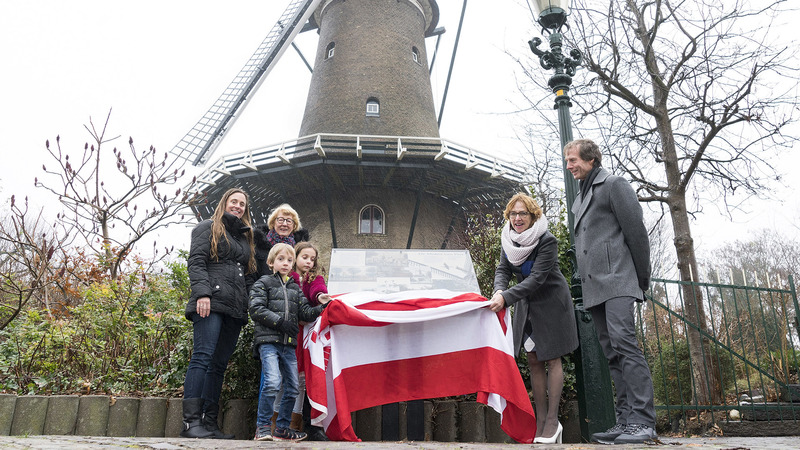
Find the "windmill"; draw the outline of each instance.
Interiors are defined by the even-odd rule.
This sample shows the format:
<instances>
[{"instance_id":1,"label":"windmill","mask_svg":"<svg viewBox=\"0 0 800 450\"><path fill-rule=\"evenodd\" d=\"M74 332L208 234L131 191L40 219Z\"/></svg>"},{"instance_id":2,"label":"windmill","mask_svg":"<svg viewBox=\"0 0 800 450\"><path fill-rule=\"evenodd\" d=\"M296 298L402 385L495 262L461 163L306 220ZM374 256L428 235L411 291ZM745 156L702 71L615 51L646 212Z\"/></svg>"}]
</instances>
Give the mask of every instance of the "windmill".
<instances>
[{"instance_id":1,"label":"windmill","mask_svg":"<svg viewBox=\"0 0 800 450\"><path fill-rule=\"evenodd\" d=\"M196 165L204 165L204 170L190 190L195 194L192 206L198 217L209 218L216 200L230 187L242 187L250 194L255 223L263 223L272 208L285 201L293 205L319 248L323 264L330 248L458 248L453 236L465 227L465 214L500 210L525 176L519 166L439 136L429 73L426 39L443 33L437 26L440 11L436 0L291 0L286 10L243 69L204 116L178 144L173 152ZM212 153L257 89L300 31L317 30L319 38L309 92L299 137L261 148L210 159Z\"/></svg>"}]
</instances>

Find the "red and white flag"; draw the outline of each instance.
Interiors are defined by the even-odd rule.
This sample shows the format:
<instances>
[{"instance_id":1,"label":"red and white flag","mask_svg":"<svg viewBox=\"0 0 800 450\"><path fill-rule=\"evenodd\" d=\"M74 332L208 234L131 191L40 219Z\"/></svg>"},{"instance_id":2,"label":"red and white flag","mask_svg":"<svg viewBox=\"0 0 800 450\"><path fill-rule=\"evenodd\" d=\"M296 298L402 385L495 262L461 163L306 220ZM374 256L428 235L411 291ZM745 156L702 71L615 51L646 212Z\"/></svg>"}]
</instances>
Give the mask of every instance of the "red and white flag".
<instances>
[{"instance_id":1,"label":"red and white flag","mask_svg":"<svg viewBox=\"0 0 800 450\"><path fill-rule=\"evenodd\" d=\"M313 324L305 327L302 354L308 396L312 407L312 424L323 426L331 439L358 441L351 424L350 412L388 403L477 393L479 402L489 405L501 414L501 427L511 437L520 443L532 443L536 430L536 421L528 395L514 358L509 309L494 313L486 307L490 302L478 294L438 290L425 290L387 294L364 292L336 295L324 312Z\"/></svg>"}]
</instances>

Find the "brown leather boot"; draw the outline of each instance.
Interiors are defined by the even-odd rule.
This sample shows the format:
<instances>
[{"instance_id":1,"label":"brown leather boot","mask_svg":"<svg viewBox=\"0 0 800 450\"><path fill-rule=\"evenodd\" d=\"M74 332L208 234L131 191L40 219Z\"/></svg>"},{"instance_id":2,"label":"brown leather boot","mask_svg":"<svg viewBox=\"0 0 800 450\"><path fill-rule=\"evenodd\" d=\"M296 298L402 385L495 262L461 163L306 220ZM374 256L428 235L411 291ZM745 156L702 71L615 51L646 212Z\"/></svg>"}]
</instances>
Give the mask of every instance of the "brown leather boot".
<instances>
[{"instance_id":1,"label":"brown leather boot","mask_svg":"<svg viewBox=\"0 0 800 450\"><path fill-rule=\"evenodd\" d=\"M271 431L271 435L274 435L278 414L277 412L273 412L273 414L271 420L270 429Z\"/></svg>"},{"instance_id":2,"label":"brown leather boot","mask_svg":"<svg viewBox=\"0 0 800 450\"><path fill-rule=\"evenodd\" d=\"M303 431L303 418L302 414L294 413L292 413L291 423L290 424L290 428L296 431Z\"/></svg>"}]
</instances>

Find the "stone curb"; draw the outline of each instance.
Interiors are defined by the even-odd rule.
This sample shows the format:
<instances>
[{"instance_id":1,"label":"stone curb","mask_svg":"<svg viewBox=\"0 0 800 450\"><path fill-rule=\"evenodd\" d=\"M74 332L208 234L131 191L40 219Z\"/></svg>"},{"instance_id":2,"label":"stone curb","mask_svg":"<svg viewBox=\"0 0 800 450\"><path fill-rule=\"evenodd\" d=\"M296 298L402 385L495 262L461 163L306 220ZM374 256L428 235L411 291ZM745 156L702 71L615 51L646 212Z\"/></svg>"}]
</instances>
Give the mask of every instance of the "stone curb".
<instances>
[{"instance_id":1,"label":"stone curb","mask_svg":"<svg viewBox=\"0 0 800 450\"><path fill-rule=\"evenodd\" d=\"M80 396L79 409L76 430L76 435L91 436L106 436L110 407L110 398L106 396L96 395Z\"/></svg>"},{"instance_id":2,"label":"stone curb","mask_svg":"<svg viewBox=\"0 0 800 450\"><path fill-rule=\"evenodd\" d=\"M356 434L362 441L381 441L382 437L382 406L376 406L365 409L356 411L356 419L353 423Z\"/></svg>"},{"instance_id":3,"label":"stone curb","mask_svg":"<svg viewBox=\"0 0 800 450\"><path fill-rule=\"evenodd\" d=\"M168 398L164 431L164 437L179 437L183 427L182 404L182 398Z\"/></svg>"},{"instance_id":4,"label":"stone curb","mask_svg":"<svg viewBox=\"0 0 800 450\"><path fill-rule=\"evenodd\" d=\"M108 421L106 435L114 437L128 437L136 435L136 424L139 413L139 398L120 397L118 398L112 398L108 413Z\"/></svg>"},{"instance_id":5,"label":"stone curb","mask_svg":"<svg viewBox=\"0 0 800 450\"><path fill-rule=\"evenodd\" d=\"M136 422L135 435L141 437L165 437L165 427L167 415L167 398L162 398L146 397L139 400L138 420Z\"/></svg>"},{"instance_id":6,"label":"stone curb","mask_svg":"<svg viewBox=\"0 0 800 450\"><path fill-rule=\"evenodd\" d=\"M0 394L0 436L8 436L10 433L15 412L15 408L17 399L17 396L12 394Z\"/></svg>"},{"instance_id":7,"label":"stone curb","mask_svg":"<svg viewBox=\"0 0 800 450\"><path fill-rule=\"evenodd\" d=\"M44 435L70 435L74 434L77 421L80 397L67 395L57 395L55 396L50 396L48 400L48 404L43 431Z\"/></svg>"},{"instance_id":8,"label":"stone curb","mask_svg":"<svg viewBox=\"0 0 800 450\"><path fill-rule=\"evenodd\" d=\"M458 428L458 442L486 442L486 426L484 410L485 405L475 402L459 402L458 407L460 418L460 422Z\"/></svg>"},{"instance_id":9,"label":"stone curb","mask_svg":"<svg viewBox=\"0 0 800 450\"><path fill-rule=\"evenodd\" d=\"M484 413L486 433L486 441L489 443L515 443L501 428L501 418L500 414L491 408L488 407L484 409Z\"/></svg>"},{"instance_id":10,"label":"stone curb","mask_svg":"<svg viewBox=\"0 0 800 450\"><path fill-rule=\"evenodd\" d=\"M15 435L41 435L43 431L49 397L43 396L25 396L23 397L17 397L16 401L14 414L10 434Z\"/></svg>"},{"instance_id":11,"label":"stone curb","mask_svg":"<svg viewBox=\"0 0 800 450\"><path fill-rule=\"evenodd\" d=\"M225 433L234 434L236 439L244 440L245 439L252 439L255 434L257 408L257 404L255 400L243 399L236 399L227 401L221 412L222 418L221 430Z\"/></svg>"},{"instance_id":12,"label":"stone curb","mask_svg":"<svg viewBox=\"0 0 800 450\"><path fill-rule=\"evenodd\" d=\"M179 437L182 430L182 398L154 398L113 397L97 395L16 396L12 394L0 394L0 435L65 435L127 437ZM453 400L423 402L424 439L428 441L453 442L489 442L508 443L513 442L500 428L500 415L490 408L476 402L461 402ZM233 434L240 440L251 440L255 430L257 401L250 399L228 400L220 412L220 425L223 432ZM382 442L382 406L351 412L354 432L364 442ZM400 401L398 421L400 440L408 440L407 404Z\"/></svg>"},{"instance_id":13,"label":"stone curb","mask_svg":"<svg viewBox=\"0 0 800 450\"><path fill-rule=\"evenodd\" d=\"M433 440L441 442L455 442L457 439L456 431L457 427L457 405L455 401L450 400L434 402L433 433Z\"/></svg>"}]
</instances>

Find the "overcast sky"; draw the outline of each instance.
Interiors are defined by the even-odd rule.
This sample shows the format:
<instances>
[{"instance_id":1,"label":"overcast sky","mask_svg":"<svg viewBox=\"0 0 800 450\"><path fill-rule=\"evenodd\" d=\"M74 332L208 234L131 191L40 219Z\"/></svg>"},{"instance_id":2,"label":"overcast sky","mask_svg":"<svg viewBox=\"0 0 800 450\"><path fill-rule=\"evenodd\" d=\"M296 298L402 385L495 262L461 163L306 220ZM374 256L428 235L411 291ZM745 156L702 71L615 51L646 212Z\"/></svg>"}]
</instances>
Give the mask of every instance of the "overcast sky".
<instances>
[{"instance_id":1,"label":"overcast sky","mask_svg":"<svg viewBox=\"0 0 800 450\"><path fill-rule=\"evenodd\" d=\"M230 0L225 2L206 0L184 0L123 2L104 0L1 0L0 5L0 145L0 198L5 203L13 193L19 198L29 194L36 204L45 201L32 185L47 157L43 142L60 134L63 148L80 153L89 136L83 128L91 116L98 125L113 107L109 134L123 136L114 145L124 147L131 136L140 150L153 145L160 151L169 151L209 108L262 41L288 4L288 0ZM520 102L515 80L518 73L510 55L528 54L527 40L539 33L523 0L469 1L441 129L441 136L487 153L499 153L508 160L518 159L522 148L514 136L521 119L511 114ZM218 156L291 139L298 134L311 74L294 51L289 48L211 159ZM732 222L709 207L693 228L699 247L709 249L731 239L746 238L746 233L759 228L777 228L797 236L797 228L790 225L800 217L800 203L794 193L799 177L790 177L789 186L775 189L789 199L785 203L752 201L749 214L738 213ZM434 98L441 101L460 13L462 0L440 0L440 25L446 28L432 79ZM308 31L295 40L313 65L317 34ZM428 52L432 55L434 39L428 39Z\"/></svg>"}]
</instances>

